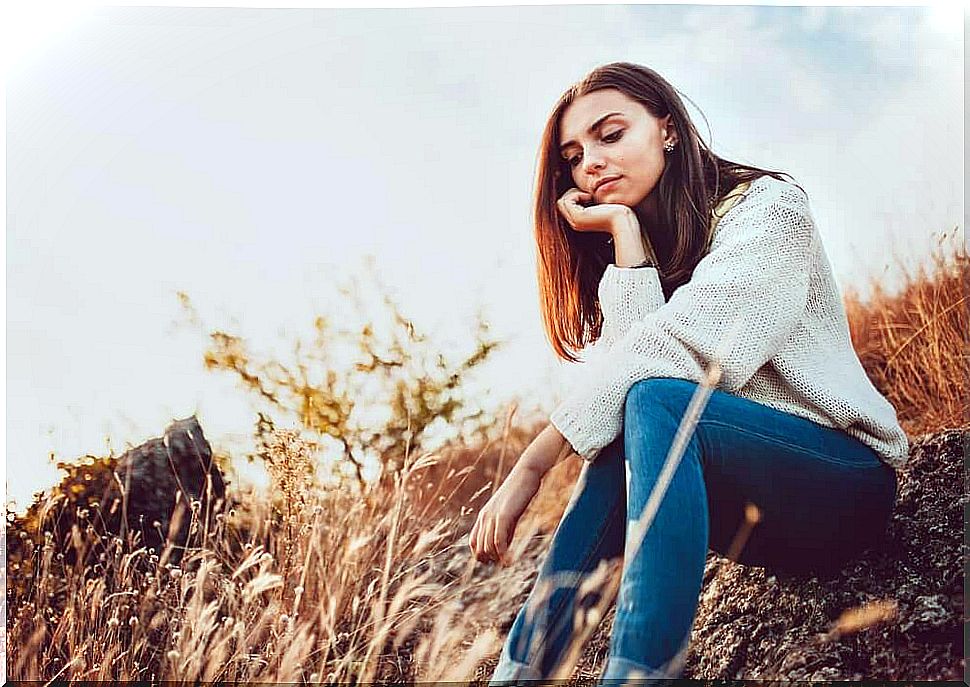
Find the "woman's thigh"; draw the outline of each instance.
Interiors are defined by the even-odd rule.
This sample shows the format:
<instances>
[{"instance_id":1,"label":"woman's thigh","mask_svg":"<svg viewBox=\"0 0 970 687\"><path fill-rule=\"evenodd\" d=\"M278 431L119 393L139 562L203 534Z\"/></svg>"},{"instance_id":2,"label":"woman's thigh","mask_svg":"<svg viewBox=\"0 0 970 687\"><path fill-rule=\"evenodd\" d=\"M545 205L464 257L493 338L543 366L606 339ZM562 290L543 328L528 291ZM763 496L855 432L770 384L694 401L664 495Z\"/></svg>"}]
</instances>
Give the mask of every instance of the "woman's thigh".
<instances>
[{"instance_id":1,"label":"woman's thigh","mask_svg":"<svg viewBox=\"0 0 970 687\"><path fill-rule=\"evenodd\" d=\"M752 525L737 561L745 564L771 567L790 572L834 570L883 536L896 495L896 473L869 447L844 432L716 389L710 396L696 428L707 495L710 529L709 548L726 555L739 531L744 527L747 503L757 506L760 519ZM682 414L698 385L685 380L655 380L655 394Z\"/></svg>"}]
</instances>

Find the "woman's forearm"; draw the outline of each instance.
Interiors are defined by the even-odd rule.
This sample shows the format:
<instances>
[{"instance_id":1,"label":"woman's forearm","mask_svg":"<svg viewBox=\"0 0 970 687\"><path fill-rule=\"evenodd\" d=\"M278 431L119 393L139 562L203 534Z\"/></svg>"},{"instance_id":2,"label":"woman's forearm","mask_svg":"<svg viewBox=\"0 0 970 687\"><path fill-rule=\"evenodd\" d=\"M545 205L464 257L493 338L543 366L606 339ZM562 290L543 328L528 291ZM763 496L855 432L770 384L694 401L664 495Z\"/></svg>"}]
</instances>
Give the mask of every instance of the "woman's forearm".
<instances>
[{"instance_id":1,"label":"woman's forearm","mask_svg":"<svg viewBox=\"0 0 970 687\"><path fill-rule=\"evenodd\" d=\"M536 437L524 451L515 465L516 468L533 470L541 476L547 472L562 459L573 453L573 449L552 423L549 423Z\"/></svg>"},{"instance_id":2,"label":"woman's forearm","mask_svg":"<svg viewBox=\"0 0 970 687\"><path fill-rule=\"evenodd\" d=\"M642 231L639 223L632 211L612 232L616 267L628 267L640 264L646 257L657 263L656 256L651 243Z\"/></svg>"}]
</instances>

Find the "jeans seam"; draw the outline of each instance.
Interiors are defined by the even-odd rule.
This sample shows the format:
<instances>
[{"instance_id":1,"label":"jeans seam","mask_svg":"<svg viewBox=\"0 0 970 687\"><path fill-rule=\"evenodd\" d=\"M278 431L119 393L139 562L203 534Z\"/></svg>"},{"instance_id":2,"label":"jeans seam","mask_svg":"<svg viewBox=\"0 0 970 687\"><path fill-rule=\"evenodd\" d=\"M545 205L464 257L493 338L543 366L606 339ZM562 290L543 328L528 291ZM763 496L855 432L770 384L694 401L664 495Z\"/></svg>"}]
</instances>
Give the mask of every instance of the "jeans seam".
<instances>
[{"instance_id":1,"label":"jeans seam","mask_svg":"<svg viewBox=\"0 0 970 687\"><path fill-rule=\"evenodd\" d=\"M581 574L588 574L588 565L595 555L603 541L608 526L618 509L618 500L613 506L604 522L603 526L599 530L594 545L590 548L589 552L584 558L580 567ZM530 650L527 659L528 664L531 666L533 657L546 647L550 634L550 627L546 627L544 632L540 635L539 640ZM565 599L558 604L556 608L550 608L550 613L549 617L554 617L558 615L561 608L567 604ZM576 593L580 585L576 585Z\"/></svg>"},{"instance_id":2,"label":"jeans seam","mask_svg":"<svg viewBox=\"0 0 970 687\"><path fill-rule=\"evenodd\" d=\"M864 464L843 461L815 450L786 442L778 438L758 432L748 427L740 426L710 419L700 418L698 426L708 425L720 427L747 434L790 450L796 450L813 456L825 462L843 467L861 469L871 469L881 466L878 457L876 463Z\"/></svg>"}]
</instances>

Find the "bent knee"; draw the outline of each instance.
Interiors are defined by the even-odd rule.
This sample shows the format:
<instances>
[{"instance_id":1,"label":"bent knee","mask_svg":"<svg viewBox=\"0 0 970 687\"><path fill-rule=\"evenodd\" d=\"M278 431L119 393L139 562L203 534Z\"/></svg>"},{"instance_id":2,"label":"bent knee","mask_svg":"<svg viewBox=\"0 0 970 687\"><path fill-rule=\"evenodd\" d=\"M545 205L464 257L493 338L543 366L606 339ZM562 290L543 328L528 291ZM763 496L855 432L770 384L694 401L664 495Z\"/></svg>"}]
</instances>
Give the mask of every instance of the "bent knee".
<instances>
[{"instance_id":1,"label":"bent knee","mask_svg":"<svg viewBox=\"0 0 970 687\"><path fill-rule=\"evenodd\" d=\"M638 416L643 413L662 409L668 412L673 411L678 412L683 410L691 397L698 383L683 379L662 377L645 379L635 382L626 395L625 414L628 421L633 416Z\"/></svg>"}]
</instances>

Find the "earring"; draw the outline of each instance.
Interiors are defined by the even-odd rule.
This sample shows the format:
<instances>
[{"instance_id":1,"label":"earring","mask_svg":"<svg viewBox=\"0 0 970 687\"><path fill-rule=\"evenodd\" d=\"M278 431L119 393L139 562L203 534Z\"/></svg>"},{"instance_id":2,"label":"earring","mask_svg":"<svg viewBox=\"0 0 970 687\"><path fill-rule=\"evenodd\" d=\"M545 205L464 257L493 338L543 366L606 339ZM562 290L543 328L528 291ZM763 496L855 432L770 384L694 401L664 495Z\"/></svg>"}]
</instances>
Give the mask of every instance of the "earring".
<instances>
[{"instance_id":1,"label":"earring","mask_svg":"<svg viewBox=\"0 0 970 687\"><path fill-rule=\"evenodd\" d=\"M667 153L671 153L674 149L675 145L672 141L669 140L664 143L663 147L665 152Z\"/></svg>"}]
</instances>

